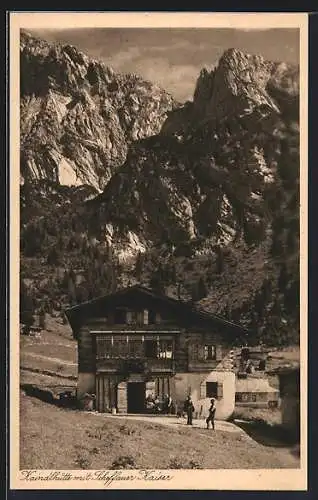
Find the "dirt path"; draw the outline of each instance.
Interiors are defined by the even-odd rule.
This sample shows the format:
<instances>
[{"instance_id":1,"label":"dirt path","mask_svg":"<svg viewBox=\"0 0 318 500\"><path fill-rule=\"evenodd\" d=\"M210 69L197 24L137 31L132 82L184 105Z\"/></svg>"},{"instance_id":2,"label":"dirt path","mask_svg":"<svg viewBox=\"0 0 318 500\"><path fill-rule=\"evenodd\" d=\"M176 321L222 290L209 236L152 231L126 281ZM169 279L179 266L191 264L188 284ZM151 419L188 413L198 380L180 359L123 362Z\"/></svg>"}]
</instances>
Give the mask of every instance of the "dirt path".
<instances>
[{"instance_id":1,"label":"dirt path","mask_svg":"<svg viewBox=\"0 0 318 500\"><path fill-rule=\"evenodd\" d=\"M179 418L172 416L159 416L137 415L119 415L101 414L96 412L92 412L91 415L101 416L105 418L120 419L124 418L128 420L134 420L157 424L171 427L176 428L175 426L189 429L189 430L197 428L198 429L206 429L206 424L204 419L195 419L192 426L187 426L185 418ZM239 434L243 436L249 437L245 431L238 426L230 422L220 420L215 422L215 430L217 430ZM213 432L212 430L209 432Z\"/></svg>"}]
</instances>

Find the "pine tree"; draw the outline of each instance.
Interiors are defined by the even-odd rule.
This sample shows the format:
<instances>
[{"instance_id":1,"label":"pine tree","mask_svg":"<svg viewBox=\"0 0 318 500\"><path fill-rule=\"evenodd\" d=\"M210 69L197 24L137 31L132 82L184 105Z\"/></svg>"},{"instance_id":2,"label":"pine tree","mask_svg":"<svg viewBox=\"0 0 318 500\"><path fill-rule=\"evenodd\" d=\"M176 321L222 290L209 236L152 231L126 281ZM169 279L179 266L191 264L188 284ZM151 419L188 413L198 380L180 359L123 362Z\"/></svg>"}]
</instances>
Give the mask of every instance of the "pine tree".
<instances>
[{"instance_id":1,"label":"pine tree","mask_svg":"<svg viewBox=\"0 0 318 500\"><path fill-rule=\"evenodd\" d=\"M217 246L216 251L217 255L216 262L216 270L217 274L222 274L224 270L224 257L222 248L219 246Z\"/></svg>"},{"instance_id":2,"label":"pine tree","mask_svg":"<svg viewBox=\"0 0 318 500\"><path fill-rule=\"evenodd\" d=\"M55 246L51 248L47 257L47 264L52 265L56 265L58 264L60 260L60 256L57 250L56 246Z\"/></svg>"},{"instance_id":3,"label":"pine tree","mask_svg":"<svg viewBox=\"0 0 318 500\"><path fill-rule=\"evenodd\" d=\"M208 291L204 278L201 276L199 279L197 286L197 300L200 300L208 295Z\"/></svg>"},{"instance_id":4,"label":"pine tree","mask_svg":"<svg viewBox=\"0 0 318 500\"><path fill-rule=\"evenodd\" d=\"M261 289L261 299L265 305L267 303L271 300L272 296L272 284L270 280L268 279L264 279Z\"/></svg>"},{"instance_id":5,"label":"pine tree","mask_svg":"<svg viewBox=\"0 0 318 500\"><path fill-rule=\"evenodd\" d=\"M73 280L71 275L69 276L68 287L68 299L71 305L75 305L76 303L76 289L74 280Z\"/></svg>"},{"instance_id":6,"label":"pine tree","mask_svg":"<svg viewBox=\"0 0 318 500\"><path fill-rule=\"evenodd\" d=\"M109 287L109 291L110 293L114 293L117 289L118 284L116 271L114 259L112 259L109 263L109 281L108 279Z\"/></svg>"},{"instance_id":7,"label":"pine tree","mask_svg":"<svg viewBox=\"0 0 318 500\"><path fill-rule=\"evenodd\" d=\"M163 281L162 282L161 272L158 267L158 269L152 274L150 281L150 287L156 292L160 294L164 294L165 293L165 289Z\"/></svg>"},{"instance_id":8,"label":"pine tree","mask_svg":"<svg viewBox=\"0 0 318 500\"><path fill-rule=\"evenodd\" d=\"M138 281L141 281L142 273L143 273L144 261L144 257L142 253L140 251L137 256L135 266L134 273Z\"/></svg>"},{"instance_id":9,"label":"pine tree","mask_svg":"<svg viewBox=\"0 0 318 500\"><path fill-rule=\"evenodd\" d=\"M42 305L39 312L39 327L44 330L46 327L46 313L44 305Z\"/></svg>"},{"instance_id":10,"label":"pine tree","mask_svg":"<svg viewBox=\"0 0 318 500\"><path fill-rule=\"evenodd\" d=\"M177 279L176 267L174 263L170 263L169 270L169 281L174 284L175 284Z\"/></svg>"},{"instance_id":11,"label":"pine tree","mask_svg":"<svg viewBox=\"0 0 318 500\"><path fill-rule=\"evenodd\" d=\"M28 332L34 321L34 302L28 289L23 281L21 281L20 286L20 322L26 326Z\"/></svg>"},{"instance_id":12,"label":"pine tree","mask_svg":"<svg viewBox=\"0 0 318 500\"><path fill-rule=\"evenodd\" d=\"M65 270L64 273L60 286L62 290L66 292L68 290L69 274L67 270Z\"/></svg>"},{"instance_id":13,"label":"pine tree","mask_svg":"<svg viewBox=\"0 0 318 500\"><path fill-rule=\"evenodd\" d=\"M198 285L197 283L193 283L191 286L190 292L191 296L191 301L193 302L197 302L199 300L198 289Z\"/></svg>"},{"instance_id":14,"label":"pine tree","mask_svg":"<svg viewBox=\"0 0 318 500\"><path fill-rule=\"evenodd\" d=\"M288 276L286 263L283 263L281 267L281 268L278 281L278 285L280 292L284 292L286 288L288 281Z\"/></svg>"}]
</instances>

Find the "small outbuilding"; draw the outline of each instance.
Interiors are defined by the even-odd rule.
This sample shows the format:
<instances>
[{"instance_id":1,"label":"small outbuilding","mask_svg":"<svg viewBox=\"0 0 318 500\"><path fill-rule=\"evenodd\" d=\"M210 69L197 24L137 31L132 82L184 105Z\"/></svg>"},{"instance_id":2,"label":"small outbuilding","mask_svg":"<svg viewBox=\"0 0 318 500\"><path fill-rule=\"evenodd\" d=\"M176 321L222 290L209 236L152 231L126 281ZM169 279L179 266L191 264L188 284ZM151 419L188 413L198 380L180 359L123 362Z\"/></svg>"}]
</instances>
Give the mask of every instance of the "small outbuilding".
<instances>
[{"instance_id":1,"label":"small outbuilding","mask_svg":"<svg viewBox=\"0 0 318 500\"><path fill-rule=\"evenodd\" d=\"M236 378L235 401L236 406L243 406L255 408L273 408L278 407L279 401L279 390L271 387L267 378L262 377L252 377L250 376L246 378Z\"/></svg>"}]
</instances>

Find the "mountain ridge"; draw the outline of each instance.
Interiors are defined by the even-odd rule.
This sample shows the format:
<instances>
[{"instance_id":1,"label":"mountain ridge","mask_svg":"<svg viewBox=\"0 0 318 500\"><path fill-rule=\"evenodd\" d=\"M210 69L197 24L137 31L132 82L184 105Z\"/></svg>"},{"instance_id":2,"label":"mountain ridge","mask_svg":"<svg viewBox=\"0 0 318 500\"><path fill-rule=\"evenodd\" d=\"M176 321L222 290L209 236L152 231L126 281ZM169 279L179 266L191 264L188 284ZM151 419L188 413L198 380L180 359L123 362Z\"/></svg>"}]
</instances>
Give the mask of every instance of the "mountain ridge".
<instances>
[{"instance_id":1,"label":"mountain ridge","mask_svg":"<svg viewBox=\"0 0 318 500\"><path fill-rule=\"evenodd\" d=\"M25 275L29 275L36 256L42 254L72 274L75 268L85 279L76 299L74 284L68 287L72 300L82 300L88 295L136 282L161 288L172 295L191 300L211 311L238 320L253 330L255 339L272 333L278 339L297 338L299 325L299 300L296 293L299 277L299 67L266 60L261 56L250 55L233 48L226 51L211 71L204 69L199 74L192 101L181 104L157 87L136 77L118 75L81 55L74 47L55 48L31 37L22 42L21 129L21 170L24 181L22 249L28 256L23 263ZM59 178L64 169L72 171L74 183L88 185L81 193L75 186L64 189ZM66 294L65 281L55 277L55 296ZM49 213L50 198L60 205L56 214ZM27 241L32 234L39 245L31 248ZM61 225L61 237L54 236L56 224ZM35 213L41 214L42 223L33 217ZM34 74L39 74L34 88ZM36 198L44 188L41 200Z\"/></svg>"}]
</instances>

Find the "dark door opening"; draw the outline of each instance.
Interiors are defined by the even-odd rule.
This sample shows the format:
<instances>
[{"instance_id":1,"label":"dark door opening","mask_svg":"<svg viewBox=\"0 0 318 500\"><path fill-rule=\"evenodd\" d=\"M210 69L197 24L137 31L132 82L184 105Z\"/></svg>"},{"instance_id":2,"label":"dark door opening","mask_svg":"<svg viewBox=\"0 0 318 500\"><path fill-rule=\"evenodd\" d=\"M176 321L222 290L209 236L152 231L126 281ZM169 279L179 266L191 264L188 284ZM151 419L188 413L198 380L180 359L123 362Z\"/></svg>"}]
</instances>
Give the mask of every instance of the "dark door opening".
<instances>
[{"instance_id":1,"label":"dark door opening","mask_svg":"<svg viewBox=\"0 0 318 500\"><path fill-rule=\"evenodd\" d=\"M128 413L143 413L145 410L145 396L146 386L144 382L128 382L127 387L127 393Z\"/></svg>"}]
</instances>

